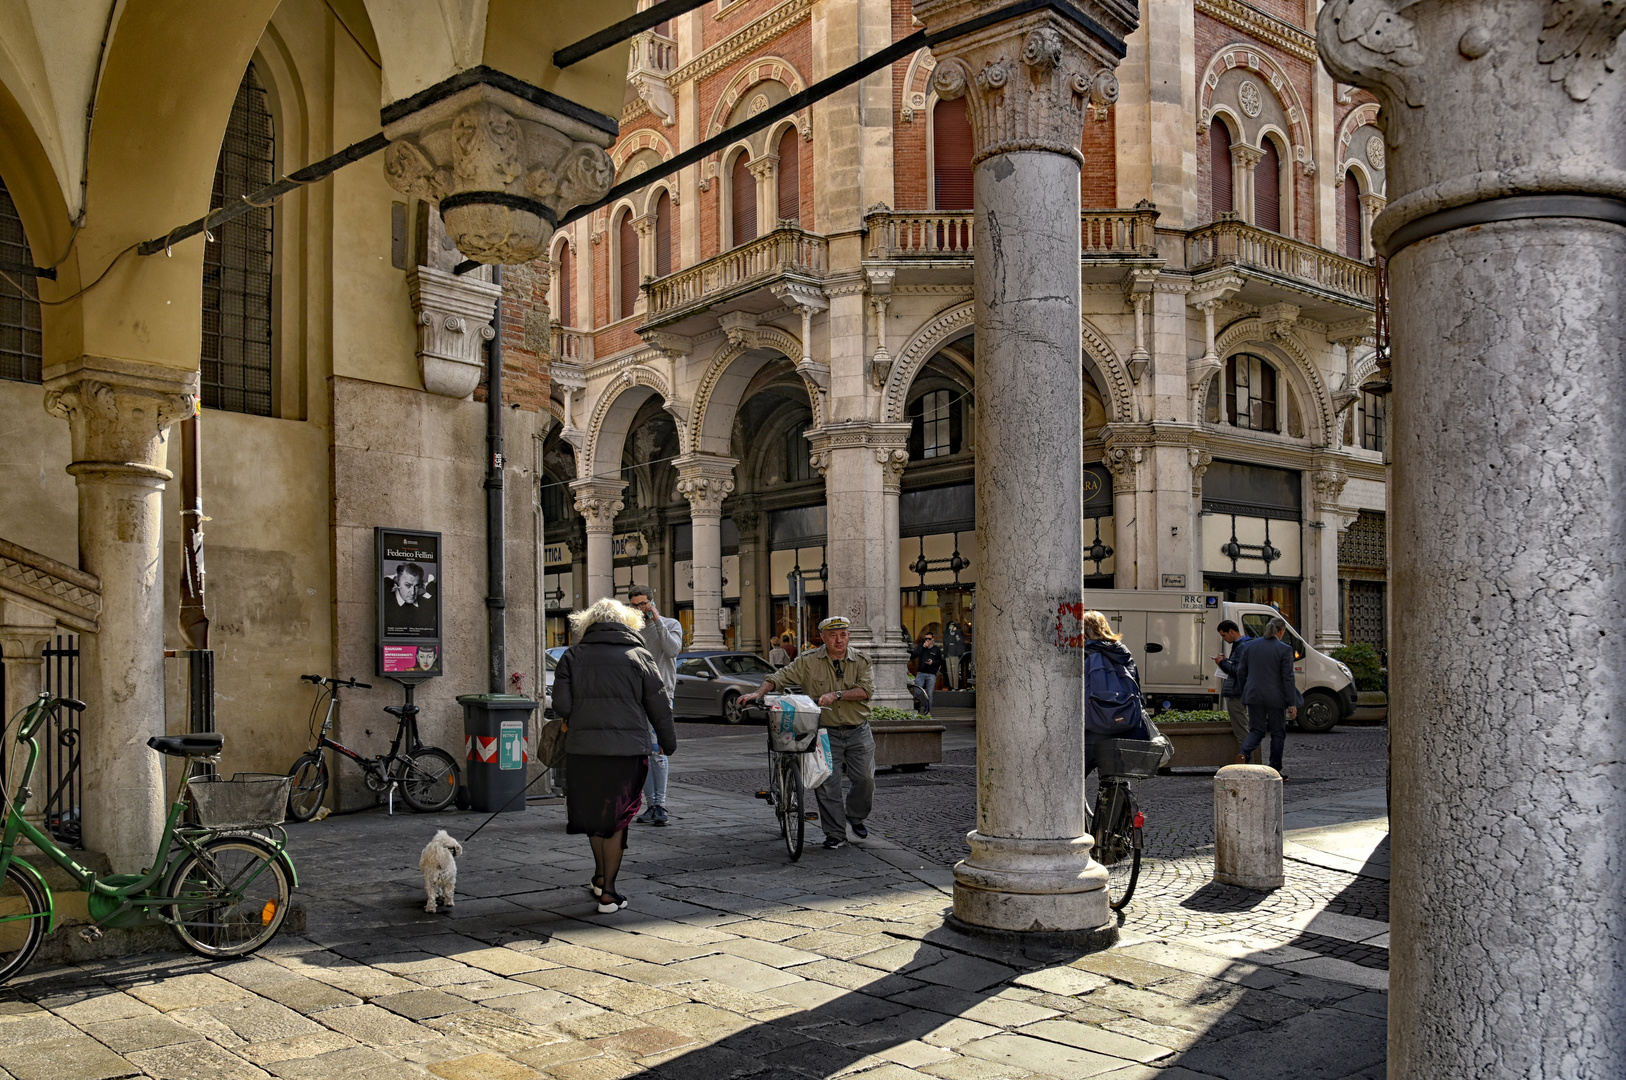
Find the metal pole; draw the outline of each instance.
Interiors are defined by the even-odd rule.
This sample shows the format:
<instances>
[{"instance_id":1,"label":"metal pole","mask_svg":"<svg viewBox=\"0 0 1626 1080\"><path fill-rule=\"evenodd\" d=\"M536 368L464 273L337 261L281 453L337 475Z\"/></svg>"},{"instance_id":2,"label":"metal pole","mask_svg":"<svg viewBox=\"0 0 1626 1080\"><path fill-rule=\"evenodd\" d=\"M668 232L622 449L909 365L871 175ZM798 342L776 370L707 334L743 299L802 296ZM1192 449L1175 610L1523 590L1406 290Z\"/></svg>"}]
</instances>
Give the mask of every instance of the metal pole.
<instances>
[{"instance_id":1,"label":"metal pole","mask_svg":"<svg viewBox=\"0 0 1626 1080\"><path fill-rule=\"evenodd\" d=\"M488 612L489 667L489 694L506 693L505 620L505 519L503 499L504 475L502 392L503 296L498 295L493 322L494 336L490 342L487 389L488 445L487 472L484 484L487 504ZM501 265L493 265L493 282L502 286L503 270Z\"/></svg>"}]
</instances>

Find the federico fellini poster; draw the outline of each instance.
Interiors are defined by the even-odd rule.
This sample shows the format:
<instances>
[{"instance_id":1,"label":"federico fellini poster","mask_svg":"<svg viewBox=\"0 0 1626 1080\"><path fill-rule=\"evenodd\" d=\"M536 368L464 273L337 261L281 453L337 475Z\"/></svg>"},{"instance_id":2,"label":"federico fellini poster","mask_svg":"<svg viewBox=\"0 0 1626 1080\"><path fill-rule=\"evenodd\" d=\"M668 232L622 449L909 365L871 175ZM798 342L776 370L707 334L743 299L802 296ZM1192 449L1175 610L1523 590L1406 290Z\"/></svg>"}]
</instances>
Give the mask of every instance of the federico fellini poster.
<instances>
[{"instance_id":1,"label":"federico fellini poster","mask_svg":"<svg viewBox=\"0 0 1626 1080\"><path fill-rule=\"evenodd\" d=\"M442 572L440 560L441 534L379 527L375 532L378 556L379 674L400 677L441 675L442 612L440 599Z\"/></svg>"}]
</instances>

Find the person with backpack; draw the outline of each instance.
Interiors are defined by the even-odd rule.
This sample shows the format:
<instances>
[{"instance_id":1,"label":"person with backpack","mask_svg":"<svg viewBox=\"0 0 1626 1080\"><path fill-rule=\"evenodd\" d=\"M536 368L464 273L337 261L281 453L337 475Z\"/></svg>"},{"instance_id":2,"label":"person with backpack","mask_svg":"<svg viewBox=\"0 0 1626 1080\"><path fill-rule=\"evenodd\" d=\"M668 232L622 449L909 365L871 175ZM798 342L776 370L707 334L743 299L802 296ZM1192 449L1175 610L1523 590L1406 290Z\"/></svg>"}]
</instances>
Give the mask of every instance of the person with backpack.
<instances>
[{"instance_id":1,"label":"person with backpack","mask_svg":"<svg viewBox=\"0 0 1626 1080\"><path fill-rule=\"evenodd\" d=\"M1095 768L1095 748L1102 739L1150 740L1152 736L1147 727L1136 665L1132 655L1102 612L1086 611L1082 618L1085 641L1085 690L1086 775Z\"/></svg>"}]
</instances>

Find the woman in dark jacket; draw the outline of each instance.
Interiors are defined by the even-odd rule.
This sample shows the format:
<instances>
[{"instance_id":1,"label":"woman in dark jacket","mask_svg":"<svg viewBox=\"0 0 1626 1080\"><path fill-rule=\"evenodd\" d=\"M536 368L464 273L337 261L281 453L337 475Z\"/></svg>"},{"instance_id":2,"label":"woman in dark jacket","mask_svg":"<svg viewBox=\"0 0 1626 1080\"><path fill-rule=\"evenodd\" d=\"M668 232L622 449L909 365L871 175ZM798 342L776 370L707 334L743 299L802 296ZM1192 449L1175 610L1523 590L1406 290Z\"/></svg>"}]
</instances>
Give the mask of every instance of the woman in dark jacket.
<instances>
[{"instance_id":1,"label":"woman in dark jacket","mask_svg":"<svg viewBox=\"0 0 1626 1080\"><path fill-rule=\"evenodd\" d=\"M569 617L577 641L557 663L552 691L553 710L566 721L567 832L588 834L596 866L590 888L598 899L598 912L611 913L627 906L627 898L616 891L616 880L624 852L628 826L639 811L648 768L649 730L653 724L661 750L669 756L676 751L676 737L670 704L654 658L644 646L640 632L645 619L637 609L607 597Z\"/></svg>"},{"instance_id":2,"label":"woman in dark jacket","mask_svg":"<svg viewBox=\"0 0 1626 1080\"><path fill-rule=\"evenodd\" d=\"M1100 655L1109 665L1118 669L1139 688L1138 672L1131 651L1121 642L1121 635L1114 632L1107 617L1099 611L1086 611L1082 619L1085 641L1086 669L1092 656ZM1109 734L1086 730L1086 775L1095 768L1095 747L1102 739L1150 739L1150 733L1143 722L1131 730Z\"/></svg>"}]
</instances>

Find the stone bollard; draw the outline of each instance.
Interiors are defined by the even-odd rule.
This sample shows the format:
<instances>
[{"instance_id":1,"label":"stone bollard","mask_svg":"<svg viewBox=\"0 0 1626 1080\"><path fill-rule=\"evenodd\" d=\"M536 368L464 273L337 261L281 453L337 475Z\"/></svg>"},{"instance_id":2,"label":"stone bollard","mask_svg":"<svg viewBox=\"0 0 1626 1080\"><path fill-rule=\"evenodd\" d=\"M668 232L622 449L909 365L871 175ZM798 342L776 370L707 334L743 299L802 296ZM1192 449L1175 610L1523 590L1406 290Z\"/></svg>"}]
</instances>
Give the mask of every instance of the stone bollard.
<instances>
[{"instance_id":1,"label":"stone bollard","mask_svg":"<svg viewBox=\"0 0 1626 1080\"><path fill-rule=\"evenodd\" d=\"M1269 767L1254 765L1230 765L1219 770L1215 779L1215 865L1214 878L1217 882L1254 889L1273 889L1283 886L1283 795L1280 775Z\"/></svg>"}]
</instances>

